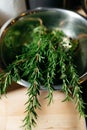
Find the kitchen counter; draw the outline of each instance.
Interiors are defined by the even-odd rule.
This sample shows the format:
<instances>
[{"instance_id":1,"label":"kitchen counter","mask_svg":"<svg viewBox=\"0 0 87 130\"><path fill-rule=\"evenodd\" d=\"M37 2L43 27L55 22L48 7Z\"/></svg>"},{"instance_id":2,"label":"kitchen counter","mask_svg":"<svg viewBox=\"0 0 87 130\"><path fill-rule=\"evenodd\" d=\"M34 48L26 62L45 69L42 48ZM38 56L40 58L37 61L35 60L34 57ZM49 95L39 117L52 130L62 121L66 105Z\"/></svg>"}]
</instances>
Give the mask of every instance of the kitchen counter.
<instances>
[{"instance_id":1,"label":"kitchen counter","mask_svg":"<svg viewBox=\"0 0 87 130\"><path fill-rule=\"evenodd\" d=\"M72 102L69 101L65 102L61 102L64 100L65 96L63 92L59 91L54 91L53 97L53 103L51 103L48 107L47 104L47 100L43 98L45 98L47 94L47 92L45 91L41 92L41 94L39 100L42 107L41 106L41 110L37 110L38 115L37 126L32 130L86 130L85 121L83 117L80 118L79 115L80 114L76 111L75 106ZM21 88L19 89L14 90L16 91L11 91L7 93L6 97L3 95L0 101L0 130L23 130L23 128L19 127L23 125L22 119L23 121L25 114L24 112L25 110L25 105L24 105L27 100L27 96L26 95L27 89L25 88Z\"/></svg>"}]
</instances>

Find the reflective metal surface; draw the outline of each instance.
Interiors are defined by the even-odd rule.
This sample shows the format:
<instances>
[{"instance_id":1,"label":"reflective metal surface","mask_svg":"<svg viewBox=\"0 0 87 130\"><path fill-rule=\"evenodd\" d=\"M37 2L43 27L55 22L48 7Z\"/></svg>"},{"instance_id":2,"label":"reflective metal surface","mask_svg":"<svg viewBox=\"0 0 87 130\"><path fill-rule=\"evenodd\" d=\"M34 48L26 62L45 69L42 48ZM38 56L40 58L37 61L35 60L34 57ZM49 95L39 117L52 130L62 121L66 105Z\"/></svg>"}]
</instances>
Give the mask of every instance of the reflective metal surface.
<instances>
[{"instance_id":1,"label":"reflective metal surface","mask_svg":"<svg viewBox=\"0 0 87 130\"><path fill-rule=\"evenodd\" d=\"M4 37L4 35L9 28L9 27L14 25L14 23L18 22L20 20L28 19L30 17L41 18L43 20L43 24L49 28L53 29L54 28L59 28L64 31L64 33L68 36L72 38L78 38L80 42L79 47L76 51L76 56L74 60L78 70L79 76L81 76L85 73L87 72L87 22L85 18L78 14L74 12L62 9L44 8L36 8L38 9L31 10L23 13L19 16L14 19L13 19L6 23L5 24L2 28L0 34L0 43ZM9 57L6 57L6 53L3 48L3 45L0 45L0 57L3 64L6 64L5 61L6 63L5 59L8 59L9 62ZM24 86L30 85L26 82L22 80L20 80L22 81L18 81L18 83ZM13 47L13 49L12 52L14 49ZM16 57L16 54L15 55Z\"/></svg>"}]
</instances>

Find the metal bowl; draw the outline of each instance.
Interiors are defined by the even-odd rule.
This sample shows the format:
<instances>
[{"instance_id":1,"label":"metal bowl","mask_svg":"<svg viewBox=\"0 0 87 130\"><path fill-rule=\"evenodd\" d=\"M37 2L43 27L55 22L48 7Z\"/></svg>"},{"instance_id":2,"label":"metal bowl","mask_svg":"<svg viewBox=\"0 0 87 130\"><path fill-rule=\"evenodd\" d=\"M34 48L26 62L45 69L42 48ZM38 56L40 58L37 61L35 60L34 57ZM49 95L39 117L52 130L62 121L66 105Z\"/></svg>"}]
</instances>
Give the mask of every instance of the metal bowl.
<instances>
[{"instance_id":1,"label":"metal bowl","mask_svg":"<svg viewBox=\"0 0 87 130\"><path fill-rule=\"evenodd\" d=\"M59 28L68 36L72 38L78 38L80 42L79 47L76 51L75 54L76 52L75 64L76 64L79 75L80 76L87 72L87 23L86 19L82 16L78 14L75 12L63 9L49 8L39 8L25 12L21 14L17 17L12 19L5 23L1 29L0 36L0 57L2 68L6 67L12 61L11 57L15 57L20 51L19 52L21 45L22 44L18 45L20 43L15 43L15 44L11 50L12 51L8 51L8 48L3 45L2 42L4 38L6 33L7 33L10 28L11 27L19 23L19 27L21 22L25 20L29 20L27 19L31 17L37 18L41 18L43 20L43 24L47 27L52 29L55 28ZM17 82L24 86L29 86L29 84L28 82L24 80L21 80ZM26 30L25 32L23 31L22 33L26 33ZM21 27L24 28L24 25ZM29 24L31 24L30 21Z\"/></svg>"}]
</instances>

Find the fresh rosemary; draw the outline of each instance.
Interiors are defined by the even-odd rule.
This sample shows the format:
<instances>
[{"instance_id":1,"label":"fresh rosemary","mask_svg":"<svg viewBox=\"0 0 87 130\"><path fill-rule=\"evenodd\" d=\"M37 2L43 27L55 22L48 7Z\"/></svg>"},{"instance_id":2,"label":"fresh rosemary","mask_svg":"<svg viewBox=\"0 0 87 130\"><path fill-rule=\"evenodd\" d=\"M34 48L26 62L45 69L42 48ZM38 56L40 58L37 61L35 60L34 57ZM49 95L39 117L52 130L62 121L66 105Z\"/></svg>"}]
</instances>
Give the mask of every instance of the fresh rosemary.
<instances>
[{"instance_id":1,"label":"fresh rosemary","mask_svg":"<svg viewBox=\"0 0 87 130\"><path fill-rule=\"evenodd\" d=\"M20 38L24 38L25 34L26 33L22 34L20 31L20 28L16 28L16 32L14 28L14 27L8 31L5 35L3 42L3 43L7 49L11 51L12 47L14 47L16 42L18 42L22 43L20 50L22 50L12 59L13 61L7 65L3 72L0 75L0 95L7 92L6 91L7 87L11 84L13 80L16 81L20 80L22 78L31 83L27 90L28 100L25 104L26 104L26 115L23 121L24 123L24 127L28 130L32 130L32 127L36 125L37 120L38 116L36 112L36 110L41 108L41 106L38 99L38 96L40 96L40 91L41 87L39 86L43 85L46 90L47 88L48 92L48 96L46 97L48 100L48 104L50 104L53 98L54 84L59 84L60 80L62 84L62 91L65 93L66 97L64 101L68 100L72 100L76 105L76 107L80 113L80 115L84 115L84 103L82 99L81 93L82 93L80 84L79 83L79 76L75 65L73 60L74 58L74 52L79 43L78 40L69 38L63 33L63 31L57 29L53 29L51 30L47 28L42 24L42 20L40 19L36 19L37 22L38 20L40 24L34 25L36 26L31 26L30 32L27 28L27 33L28 37L26 36L23 40ZM30 20L34 22L32 18ZM16 46L16 50L17 48L19 46ZM30 41L29 38L29 34L30 36ZM28 24L27 27L28 29Z\"/></svg>"}]
</instances>

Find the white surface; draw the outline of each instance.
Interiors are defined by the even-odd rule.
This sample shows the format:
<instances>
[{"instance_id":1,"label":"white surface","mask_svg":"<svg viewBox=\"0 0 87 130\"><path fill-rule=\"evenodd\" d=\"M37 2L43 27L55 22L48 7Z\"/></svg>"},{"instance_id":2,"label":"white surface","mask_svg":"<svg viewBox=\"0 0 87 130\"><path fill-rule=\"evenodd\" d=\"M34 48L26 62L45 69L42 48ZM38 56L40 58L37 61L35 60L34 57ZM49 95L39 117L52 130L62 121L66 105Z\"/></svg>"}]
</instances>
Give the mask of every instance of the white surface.
<instances>
[{"instance_id":1,"label":"white surface","mask_svg":"<svg viewBox=\"0 0 87 130\"><path fill-rule=\"evenodd\" d=\"M12 18L18 15L22 12L26 10L25 0L0 0L0 26L5 23L8 19Z\"/></svg>"}]
</instances>

